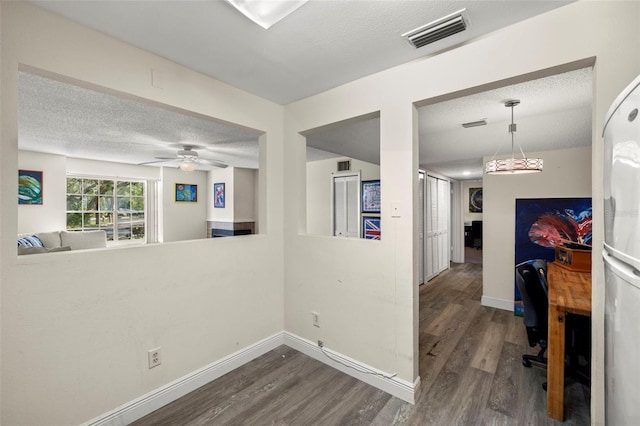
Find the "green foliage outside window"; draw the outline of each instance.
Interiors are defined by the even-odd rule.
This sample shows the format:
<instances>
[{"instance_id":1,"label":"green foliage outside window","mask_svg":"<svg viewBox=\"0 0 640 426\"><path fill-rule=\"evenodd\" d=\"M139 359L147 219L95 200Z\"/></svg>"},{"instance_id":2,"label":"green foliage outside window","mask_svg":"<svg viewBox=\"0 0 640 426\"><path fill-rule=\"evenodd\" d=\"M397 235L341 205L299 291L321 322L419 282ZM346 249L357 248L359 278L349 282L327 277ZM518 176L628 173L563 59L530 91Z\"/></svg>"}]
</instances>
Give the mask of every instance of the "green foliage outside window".
<instances>
[{"instance_id":1,"label":"green foliage outside window","mask_svg":"<svg viewBox=\"0 0 640 426\"><path fill-rule=\"evenodd\" d=\"M145 186L144 182L72 177L67 179L67 229L77 231L102 229L106 231L108 240L116 241L131 240L145 240Z\"/></svg>"}]
</instances>

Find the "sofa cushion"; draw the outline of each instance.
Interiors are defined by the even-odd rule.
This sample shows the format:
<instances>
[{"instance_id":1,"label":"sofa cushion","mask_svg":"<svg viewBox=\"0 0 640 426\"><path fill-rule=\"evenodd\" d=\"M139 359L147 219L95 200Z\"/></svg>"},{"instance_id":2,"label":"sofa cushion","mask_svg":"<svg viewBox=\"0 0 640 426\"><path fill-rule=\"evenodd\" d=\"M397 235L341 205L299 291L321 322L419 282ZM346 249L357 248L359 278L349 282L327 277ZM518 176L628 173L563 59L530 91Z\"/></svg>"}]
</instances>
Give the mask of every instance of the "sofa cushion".
<instances>
[{"instance_id":1,"label":"sofa cushion","mask_svg":"<svg viewBox=\"0 0 640 426\"><path fill-rule=\"evenodd\" d=\"M54 248L61 247L61 239L59 231L54 231L50 232L42 232L35 235L43 242L44 247L49 248Z\"/></svg>"},{"instance_id":2,"label":"sofa cushion","mask_svg":"<svg viewBox=\"0 0 640 426\"><path fill-rule=\"evenodd\" d=\"M52 248L38 247L18 247L18 255L26 255L42 253L48 253L64 251L69 251L72 249L68 246L63 246L59 247Z\"/></svg>"},{"instance_id":3,"label":"sofa cushion","mask_svg":"<svg viewBox=\"0 0 640 426\"><path fill-rule=\"evenodd\" d=\"M43 248L44 246L41 240L35 235L23 235L18 237L17 242L18 247L38 247Z\"/></svg>"},{"instance_id":4,"label":"sofa cushion","mask_svg":"<svg viewBox=\"0 0 640 426\"><path fill-rule=\"evenodd\" d=\"M76 250L98 248L102 248L106 247L106 232L103 230L98 230L94 231L62 231L60 232L62 246L70 246L71 250Z\"/></svg>"}]
</instances>

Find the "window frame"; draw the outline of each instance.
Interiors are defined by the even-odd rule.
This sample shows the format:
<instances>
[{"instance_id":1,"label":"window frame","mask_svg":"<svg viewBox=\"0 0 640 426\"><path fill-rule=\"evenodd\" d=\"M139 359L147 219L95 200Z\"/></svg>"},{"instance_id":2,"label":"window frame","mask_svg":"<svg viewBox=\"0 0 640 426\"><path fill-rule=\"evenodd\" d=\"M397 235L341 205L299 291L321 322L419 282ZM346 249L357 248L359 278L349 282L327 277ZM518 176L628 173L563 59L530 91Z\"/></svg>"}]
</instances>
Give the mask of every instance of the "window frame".
<instances>
[{"instance_id":1,"label":"window frame","mask_svg":"<svg viewBox=\"0 0 640 426\"><path fill-rule=\"evenodd\" d=\"M71 231L78 231L103 229L114 238L107 240L107 246L114 246L146 244L152 239L150 233L154 232L155 225L150 223L149 210L149 202L156 198L150 197L150 190L156 191L149 181L142 178L136 178L113 176L96 176L81 174L75 175L67 174L65 184L65 229ZM119 185L124 182L142 184L142 195L133 195L130 187L128 195L119 193ZM118 207L119 199L128 198L128 218L123 218ZM81 226L70 228L68 222L69 214L81 214ZM77 179L82 180L82 185L78 193L69 192L69 179ZM132 239L133 230L141 221L145 233L142 238ZM79 197L80 209L76 210L69 210L69 196ZM96 188L95 193L86 193L84 185L85 180L96 181ZM119 230L122 224L128 224L130 238L121 240ZM142 210L131 210L133 199L141 199L143 203ZM84 223L87 214L92 215L97 215L96 223L88 225ZM102 182L110 182L110 193L101 194ZM102 214L112 216L111 223L102 225L100 218ZM87 202L86 197L92 197L95 196L95 208L87 208ZM132 215L142 213L142 219L134 219ZM109 204L110 197L110 209L102 209L104 203Z\"/></svg>"}]
</instances>

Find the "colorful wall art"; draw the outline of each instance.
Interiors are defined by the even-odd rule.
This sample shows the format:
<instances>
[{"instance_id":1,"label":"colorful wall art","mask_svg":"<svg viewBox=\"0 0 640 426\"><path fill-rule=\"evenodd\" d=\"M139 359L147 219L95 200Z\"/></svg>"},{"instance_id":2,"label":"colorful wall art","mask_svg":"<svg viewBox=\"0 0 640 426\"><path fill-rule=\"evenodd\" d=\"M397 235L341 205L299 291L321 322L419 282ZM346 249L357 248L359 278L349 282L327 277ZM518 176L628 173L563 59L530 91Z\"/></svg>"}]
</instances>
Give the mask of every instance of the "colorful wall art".
<instances>
[{"instance_id":1,"label":"colorful wall art","mask_svg":"<svg viewBox=\"0 0 640 426\"><path fill-rule=\"evenodd\" d=\"M569 241L580 244L591 245L592 237L592 198L546 198L544 199L516 199L515 242L515 265L535 259L543 259L549 261L553 261L555 257L555 246L563 241ZM515 296L514 315L523 316L522 299L514 280Z\"/></svg>"},{"instance_id":2,"label":"colorful wall art","mask_svg":"<svg viewBox=\"0 0 640 426\"><path fill-rule=\"evenodd\" d=\"M381 240L381 218L376 216L362 216L363 226L363 239Z\"/></svg>"},{"instance_id":3,"label":"colorful wall art","mask_svg":"<svg viewBox=\"0 0 640 426\"><path fill-rule=\"evenodd\" d=\"M193 184L175 183L175 202L197 202L197 185Z\"/></svg>"},{"instance_id":4,"label":"colorful wall art","mask_svg":"<svg viewBox=\"0 0 640 426\"><path fill-rule=\"evenodd\" d=\"M381 191L380 180L371 180L367 181L362 181L362 189L361 193L362 199L362 213L380 213L381 207Z\"/></svg>"},{"instance_id":5,"label":"colorful wall art","mask_svg":"<svg viewBox=\"0 0 640 426\"><path fill-rule=\"evenodd\" d=\"M214 208L225 208L225 183L214 183L213 189L214 195Z\"/></svg>"},{"instance_id":6,"label":"colorful wall art","mask_svg":"<svg viewBox=\"0 0 640 426\"><path fill-rule=\"evenodd\" d=\"M483 203L483 188L469 188L469 213L482 213Z\"/></svg>"},{"instance_id":7,"label":"colorful wall art","mask_svg":"<svg viewBox=\"0 0 640 426\"><path fill-rule=\"evenodd\" d=\"M18 173L19 186L18 191L18 204L43 205L43 171L19 170Z\"/></svg>"}]
</instances>

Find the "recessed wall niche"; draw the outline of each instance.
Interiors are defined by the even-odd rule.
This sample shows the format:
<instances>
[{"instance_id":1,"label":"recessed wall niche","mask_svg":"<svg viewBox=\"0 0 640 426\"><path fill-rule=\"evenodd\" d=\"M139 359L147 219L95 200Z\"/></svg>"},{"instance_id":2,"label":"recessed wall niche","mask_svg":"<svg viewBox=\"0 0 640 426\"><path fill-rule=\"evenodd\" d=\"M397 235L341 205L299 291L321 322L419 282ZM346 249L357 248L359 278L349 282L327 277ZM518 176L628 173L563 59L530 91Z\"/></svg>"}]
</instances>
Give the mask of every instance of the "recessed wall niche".
<instances>
[{"instance_id":1,"label":"recessed wall niche","mask_svg":"<svg viewBox=\"0 0 640 426\"><path fill-rule=\"evenodd\" d=\"M18 233L33 233L68 229L81 230L105 229L109 245L201 239L212 237L212 227L230 229L229 235L236 235L236 229L242 228L242 233L257 233L259 228L259 179L260 173L259 140L263 132L201 114L181 109L40 70L24 67L18 74L18 129L19 167L45 171L47 198L40 210L19 208ZM176 202L175 187L178 182L198 189L197 201L188 203ZM213 182L225 182L225 209L214 209ZM145 187L136 193L136 206L127 203L118 191L124 191L127 182L134 182L131 187ZM74 179L87 184L70 192L68 179ZM140 193L144 198L144 208L139 202ZM112 196L106 192L109 188L115 188ZM71 228L69 218L74 219Z\"/></svg>"},{"instance_id":2,"label":"recessed wall niche","mask_svg":"<svg viewBox=\"0 0 640 426\"><path fill-rule=\"evenodd\" d=\"M363 238L375 240L381 239L380 194L380 112L375 112L306 131L301 133L306 139L306 204L307 234L348 238Z\"/></svg>"}]
</instances>

